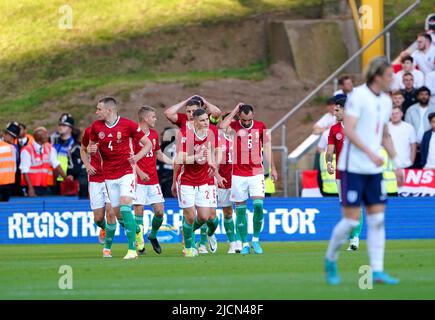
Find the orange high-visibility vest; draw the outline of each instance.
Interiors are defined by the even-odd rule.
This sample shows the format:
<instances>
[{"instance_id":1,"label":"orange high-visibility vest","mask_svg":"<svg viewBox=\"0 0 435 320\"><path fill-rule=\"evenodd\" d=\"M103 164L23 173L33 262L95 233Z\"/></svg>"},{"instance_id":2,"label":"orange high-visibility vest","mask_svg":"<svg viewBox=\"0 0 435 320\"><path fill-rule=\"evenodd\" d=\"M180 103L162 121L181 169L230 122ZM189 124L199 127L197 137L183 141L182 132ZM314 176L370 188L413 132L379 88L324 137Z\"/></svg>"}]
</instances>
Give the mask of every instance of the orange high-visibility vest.
<instances>
[{"instance_id":1,"label":"orange high-visibility vest","mask_svg":"<svg viewBox=\"0 0 435 320\"><path fill-rule=\"evenodd\" d=\"M47 143L44 144L42 154L38 154L33 143L32 144L25 146L22 151L26 150L30 154L31 158L31 166L28 173L27 173L31 181L33 187L45 187L54 185L53 173L53 169L50 162L50 155L52 148L51 144ZM21 186L27 186L23 173L21 176Z\"/></svg>"},{"instance_id":2,"label":"orange high-visibility vest","mask_svg":"<svg viewBox=\"0 0 435 320\"><path fill-rule=\"evenodd\" d=\"M15 153L16 151L14 146L3 141L0 141L0 185L4 185L11 184L15 183L16 161L16 157Z\"/></svg>"}]
</instances>

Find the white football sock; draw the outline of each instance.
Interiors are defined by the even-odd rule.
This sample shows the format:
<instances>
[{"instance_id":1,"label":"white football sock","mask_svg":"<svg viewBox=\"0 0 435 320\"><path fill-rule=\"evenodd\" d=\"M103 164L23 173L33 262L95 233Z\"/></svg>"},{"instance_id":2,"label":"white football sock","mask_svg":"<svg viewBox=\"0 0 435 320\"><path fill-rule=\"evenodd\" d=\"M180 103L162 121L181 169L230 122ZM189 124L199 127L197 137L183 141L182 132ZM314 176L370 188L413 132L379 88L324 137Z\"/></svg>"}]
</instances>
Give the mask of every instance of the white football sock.
<instances>
[{"instance_id":1,"label":"white football sock","mask_svg":"<svg viewBox=\"0 0 435 320\"><path fill-rule=\"evenodd\" d=\"M328 248L326 254L326 258L331 261L335 261L338 259L339 249L343 244L349 237L350 233L354 228L358 226L360 220L355 220L343 217L335 227L332 233Z\"/></svg>"},{"instance_id":2,"label":"white football sock","mask_svg":"<svg viewBox=\"0 0 435 320\"><path fill-rule=\"evenodd\" d=\"M384 256L385 246L385 235L384 214L383 212L375 214L368 214L366 219L367 223L367 246L370 263L373 272L379 272L383 271Z\"/></svg>"}]
</instances>

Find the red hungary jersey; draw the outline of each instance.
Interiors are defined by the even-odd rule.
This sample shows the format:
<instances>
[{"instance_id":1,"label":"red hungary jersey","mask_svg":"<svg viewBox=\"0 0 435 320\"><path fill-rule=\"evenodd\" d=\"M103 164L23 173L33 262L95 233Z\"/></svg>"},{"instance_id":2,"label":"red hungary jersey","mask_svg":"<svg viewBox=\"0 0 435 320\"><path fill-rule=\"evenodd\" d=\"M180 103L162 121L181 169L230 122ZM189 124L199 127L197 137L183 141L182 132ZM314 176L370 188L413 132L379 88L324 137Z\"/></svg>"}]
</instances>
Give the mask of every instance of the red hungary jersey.
<instances>
[{"instance_id":1,"label":"red hungary jersey","mask_svg":"<svg viewBox=\"0 0 435 320\"><path fill-rule=\"evenodd\" d=\"M219 145L221 149L223 156L223 162L219 166L219 173L222 177L226 179L226 181L224 184L225 189L231 189L231 180L233 172L233 159L234 155L233 148L233 141L226 136L225 133L221 132L219 138Z\"/></svg>"},{"instance_id":2,"label":"red hungary jersey","mask_svg":"<svg viewBox=\"0 0 435 320\"><path fill-rule=\"evenodd\" d=\"M133 139L140 140L144 136L144 132L140 128L138 124L130 120L118 116L118 117L114 124L110 126L105 123L105 121L99 120L96 121L91 125L90 140L98 143L98 149L103 161L103 173L106 179L111 180L120 178L128 174L133 174L133 168L128 160L134 153L132 142Z\"/></svg>"},{"instance_id":3,"label":"red hungary jersey","mask_svg":"<svg viewBox=\"0 0 435 320\"><path fill-rule=\"evenodd\" d=\"M236 156L234 160L233 169L233 175L240 176L254 176L259 174L263 174L262 154L263 144L267 142L266 131L266 127L264 123L259 121L254 120L250 128L246 128L241 125L239 121L233 121L230 125L232 129L236 132L235 143Z\"/></svg>"},{"instance_id":4,"label":"red hungary jersey","mask_svg":"<svg viewBox=\"0 0 435 320\"><path fill-rule=\"evenodd\" d=\"M198 137L194 129L190 129L186 128L181 129L177 141L177 152L183 152L190 156L199 153L202 149L208 148L210 153L214 151L218 144L218 135L214 133L214 131L211 127L207 131L207 135L203 137ZM209 166L207 162L200 164L196 162L195 163L182 165L179 176L177 178L181 185L198 186L211 183L211 179L209 175ZM213 185L214 183L214 177L213 179Z\"/></svg>"},{"instance_id":5,"label":"red hungary jersey","mask_svg":"<svg viewBox=\"0 0 435 320\"><path fill-rule=\"evenodd\" d=\"M344 132L342 122L338 122L330 128L330 130L328 138L328 145L334 145L335 149L336 159L336 164L338 164L339 158L340 155L342 150L344 139ZM339 172L338 168L337 170L338 165L336 165L336 179L340 179Z\"/></svg>"},{"instance_id":6,"label":"red hungary jersey","mask_svg":"<svg viewBox=\"0 0 435 320\"><path fill-rule=\"evenodd\" d=\"M146 156L141 159L137 164L141 170L149 176L149 181L143 182L140 178L137 174L137 180L138 184L148 185L152 185L159 184L158 173L157 175L156 158L156 152L160 149L158 132L150 128L147 137L151 142L153 147ZM142 149L143 145L140 141L134 139L134 150L136 154Z\"/></svg>"},{"instance_id":7,"label":"red hungary jersey","mask_svg":"<svg viewBox=\"0 0 435 320\"><path fill-rule=\"evenodd\" d=\"M102 169L102 160L100 155L98 152L90 156L90 164L95 168L96 172L96 174L92 175L88 175L88 181L91 182L95 182L100 183L105 181ZM89 142L91 127L87 127L84 132L81 142L82 146L86 148L87 148L89 144Z\"/></svg>"}]
</instances>

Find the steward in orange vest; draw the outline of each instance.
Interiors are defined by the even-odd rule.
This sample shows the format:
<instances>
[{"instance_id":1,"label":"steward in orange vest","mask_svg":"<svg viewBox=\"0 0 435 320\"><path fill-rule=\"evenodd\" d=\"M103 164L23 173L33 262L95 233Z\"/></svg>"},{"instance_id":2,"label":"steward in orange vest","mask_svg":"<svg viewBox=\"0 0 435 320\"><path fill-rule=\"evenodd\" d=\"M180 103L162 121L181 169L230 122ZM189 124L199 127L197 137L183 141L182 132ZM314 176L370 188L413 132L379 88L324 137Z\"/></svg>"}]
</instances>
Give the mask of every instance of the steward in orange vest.
<instances>
[{"instance_id":1,"label":"steward in orange vest","mask_svg":"<svg viewBox=\"0 0 435 320\"><path fill-rule=\"evenodd\" d=\"M10 196L14 188L16 167L17 167L17 147L13 143L14 139L16 138L19 133L19 128L17 123L9 123L5 131L3 136L3 140L0 140L0 201L9 201Z\"/></svg>"},{"instance_id":2,"label":"steward in orange vest","mask_svg":"<svg viewBox=\"0 0 435 320\"><path fill-rule=\"evenodd\" d=\"M48 195L52 193L50 187L54 185L54 178L53 171L65 178L68 178L60 166L56 152L50 143L48 143L48 131L43 127L39 127L34 130L34 142L24 147L21 152L21 161L20 168L22 173L21 180L21 185L28 187L28 194L31 198L37 195Z\"/></svg>"}]
</instances>

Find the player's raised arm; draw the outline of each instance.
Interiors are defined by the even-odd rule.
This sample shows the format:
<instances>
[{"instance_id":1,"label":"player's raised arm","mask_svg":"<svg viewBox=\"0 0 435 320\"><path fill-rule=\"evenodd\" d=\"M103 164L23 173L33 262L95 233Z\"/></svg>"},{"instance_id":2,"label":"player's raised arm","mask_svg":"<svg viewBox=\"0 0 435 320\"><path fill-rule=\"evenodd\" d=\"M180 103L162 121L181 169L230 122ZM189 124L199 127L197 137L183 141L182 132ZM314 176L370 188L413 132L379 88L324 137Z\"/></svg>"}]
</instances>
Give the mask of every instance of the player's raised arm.
<instances>
[{"instance_id":1,"label":"player's raised arm","mask_svg":"<svg viewBox=\"0 0 435 320\"><path fill-rule=\"evenodd\" d=\"M204 106L207 112L215 119L219 119L222 113L222 111L216 106L212 104L208 101L205 98L201 97L204 102Z\"/></svg>"},{"instance_id":2,"label":"player's raised arm","mask_svg":"<svg viewBox=\"0 0 435 320\"><path fill-rule=\"evenodd\" d=\"M173 123L176 123L178 119L178 115L177 114L181 108L186 107L186 103L191 99L191 97L178 103L168 108L164 111L164 115L167 119Z\"/></svg>"},{"instance_id":3,"label":"player's raised arm","mask_svg":"<svg viewBox=\"0 0 435 320\"><path fill-rule=\"evenodd\" d=\"M227 115L223 121L219 123L218 127L221 129L227 129L230 125L235 115L239 113L240 106L244 104L242 103L238 103L228 116Z\"/></svg>"}]
</instances>

